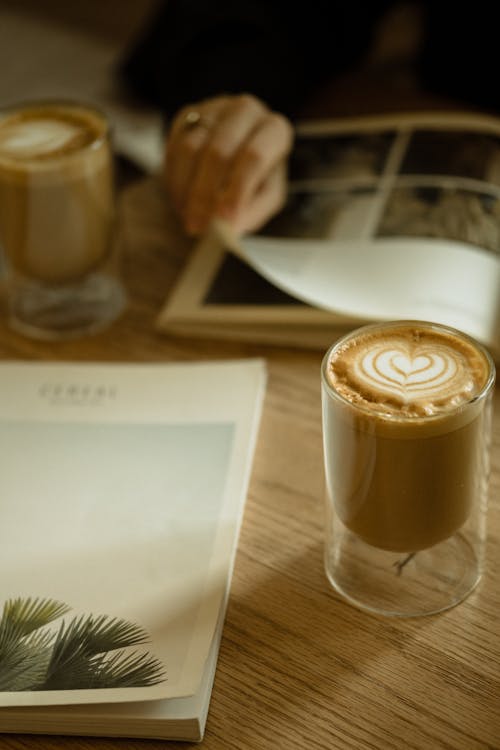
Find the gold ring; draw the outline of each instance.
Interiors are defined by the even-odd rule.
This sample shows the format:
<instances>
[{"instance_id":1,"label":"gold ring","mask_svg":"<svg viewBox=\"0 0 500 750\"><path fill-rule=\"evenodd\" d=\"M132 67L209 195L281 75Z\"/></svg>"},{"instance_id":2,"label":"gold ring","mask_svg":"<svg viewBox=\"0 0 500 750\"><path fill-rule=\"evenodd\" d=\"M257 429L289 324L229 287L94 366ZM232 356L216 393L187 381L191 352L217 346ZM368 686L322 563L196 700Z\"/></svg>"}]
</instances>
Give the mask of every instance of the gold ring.
<instances>
[{"instance_id":1,"label":"gold ring","mask_svg":"<svg viewBox=\"0 0 500 750\"><path fill-rule=\"evenodd\" d=\"M197 110L189 110L185 116L183 122L183 128L187 129L191 129L198 126L210 127L210 120L206 118Z\"/></svg>"}]
</instances>

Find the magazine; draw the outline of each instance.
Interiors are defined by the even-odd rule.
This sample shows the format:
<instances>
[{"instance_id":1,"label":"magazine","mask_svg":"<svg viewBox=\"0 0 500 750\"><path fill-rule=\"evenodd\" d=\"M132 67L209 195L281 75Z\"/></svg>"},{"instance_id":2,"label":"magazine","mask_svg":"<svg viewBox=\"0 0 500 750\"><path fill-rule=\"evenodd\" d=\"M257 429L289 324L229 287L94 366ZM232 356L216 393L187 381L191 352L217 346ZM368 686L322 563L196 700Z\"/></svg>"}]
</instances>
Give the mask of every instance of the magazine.
<instances>
[{"instance_id":1,"label":"magazine","mask_svg":"<svg viewBox=\"0 0 500 750\"><path fill-rule=\"evenodd\" d=\"M0 420L2 520L0 534L0 732L133 736L201 740L204 729L265 387L265 364L258 359L186 364L92 364L0 363Z\"/></svg>"},{"instance_id":2,"label":"magazine","mask_svg":"<svg viewBox=\"0 0 500 750\"><path fill-rule=\"evenodd\" d=\"M158 329L180 334L240 338L299 346L326 347L339 334L367 322L397 318L430 320L458 327L486 344L496 354L500 349L500 119L487 115L453 112L421 112L299 123L290 163L288 196L284 208L258 233L237 239L224 224L217 222L198 244L158 317Z\"/></svg>"}]
</instances>

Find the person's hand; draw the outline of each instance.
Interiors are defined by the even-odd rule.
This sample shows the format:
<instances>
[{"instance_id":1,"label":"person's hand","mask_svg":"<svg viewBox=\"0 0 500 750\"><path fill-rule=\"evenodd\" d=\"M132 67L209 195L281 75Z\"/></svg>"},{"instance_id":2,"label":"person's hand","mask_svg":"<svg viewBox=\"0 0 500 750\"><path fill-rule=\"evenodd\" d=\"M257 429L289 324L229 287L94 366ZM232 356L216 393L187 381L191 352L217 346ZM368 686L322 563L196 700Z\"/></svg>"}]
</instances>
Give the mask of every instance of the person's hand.
<instances>
[{"instance_id":1,"label":"person's hand","mask_svg":"<svg viewBox=\"0 0 500 750\"><path fill-rule=\"evenodd\" d=\"M293 130L290 122L282 115L271 111L258 99L249 94L216 97L182 108L174 119L167 137L164 170L166 185L187 233L191 235L198 235L204 232L213 218L225 219L238 234L257 230L282 206L285 198L287 158L293 141Z\"/></svg>"}]
</instances>

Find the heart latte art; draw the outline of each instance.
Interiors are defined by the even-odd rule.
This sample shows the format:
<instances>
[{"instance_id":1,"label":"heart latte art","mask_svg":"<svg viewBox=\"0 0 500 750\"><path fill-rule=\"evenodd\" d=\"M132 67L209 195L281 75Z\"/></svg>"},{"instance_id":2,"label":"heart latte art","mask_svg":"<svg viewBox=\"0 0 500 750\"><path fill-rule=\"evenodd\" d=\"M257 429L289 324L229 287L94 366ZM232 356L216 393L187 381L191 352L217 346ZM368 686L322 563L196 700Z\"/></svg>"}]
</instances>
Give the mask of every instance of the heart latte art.
<instances>
[{"instance_id":1,"label":"heart latte art","mask_svg":"<svg viewBox=\"0 0 500 750\"><path fill-rule=\"evenodd\" d=\"M452 409L472 399L483 385L485 368L476 349L464 339L430 329L421 329L411 326L401 326L382 333L367 332L350 340L334 352L330 361L329 378L334 388L351 402L363 404L376 410L419 416L431 415Z\"/></svg>"},{"instance_id":2,"label":"heart latte art","mask_svg":"<svg viewBox=\"0 0 500 750\"><path fill-rule=\"evenodd\" d=\"M431 352L417 348L410 352L400 348L395 348L381 343L358 358L353 363L353 377L363 387L393 396L400 397L404 402L424 397L430 398L437 394L441 399L447 391L455 392L458 377L462 379L463 386L472 386L466 375L461 374L461 363L459 357L448 348L435 346Z\"/></svg>"}]
</instances>

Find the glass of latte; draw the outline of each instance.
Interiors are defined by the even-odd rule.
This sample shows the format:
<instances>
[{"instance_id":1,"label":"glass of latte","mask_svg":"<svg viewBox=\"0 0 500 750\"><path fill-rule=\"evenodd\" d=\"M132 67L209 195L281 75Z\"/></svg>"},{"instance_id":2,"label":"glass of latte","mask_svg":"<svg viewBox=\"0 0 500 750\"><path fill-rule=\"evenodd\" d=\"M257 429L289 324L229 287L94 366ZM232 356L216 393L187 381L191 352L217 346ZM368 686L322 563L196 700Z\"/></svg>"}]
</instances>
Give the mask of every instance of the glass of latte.
<instances>
[{"instance_id":1,"label":"glass of latte","mask_svg":"<svg viewBox=\"0 0 500 750\"><path fill-rule=\"evenodd\" d=\"M108 122L102 113L86 105L68 102L33 102L0 111L0 244L7 267L6 294L9 318L12 326L26 335L47 339L61 339L99 330L117 317L124 307L125 295L114 266L113 250L115 210L111 144Z\"/></svg>"},{"instance_id":2,"label":"glass of latte","mask_svg":"<svg viewBox=\"0 0 500 750\"><path fill-rule=\"evenodd\" d=\"M447 609L464 599L480 579L484 560L491 424L491 397L496 371L490 354L478 343L455 329L421 321L397 321L363 326L339 340L326 352L321 370L327 519L325 546L325 569L332 586L352 603L378 614L408 616L431 614Z\"/></svg>"}]
</instances>

